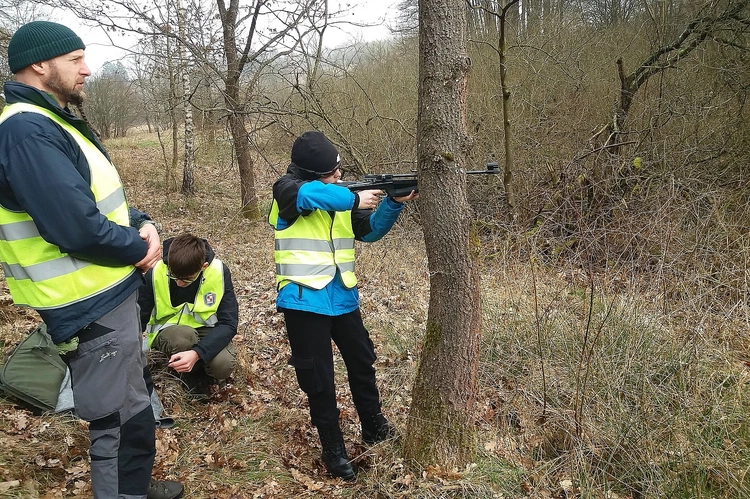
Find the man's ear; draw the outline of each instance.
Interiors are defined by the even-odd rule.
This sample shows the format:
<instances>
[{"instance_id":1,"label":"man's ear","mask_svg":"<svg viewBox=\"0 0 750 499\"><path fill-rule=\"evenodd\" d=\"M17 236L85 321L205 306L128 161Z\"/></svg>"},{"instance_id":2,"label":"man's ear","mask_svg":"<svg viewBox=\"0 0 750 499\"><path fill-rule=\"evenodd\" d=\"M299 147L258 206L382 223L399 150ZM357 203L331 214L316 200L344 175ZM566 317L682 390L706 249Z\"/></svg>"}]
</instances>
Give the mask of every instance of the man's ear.
<instances>
[{"instance_id":1,"label":"man's ear","mask_svg":"<svg viewBox=\"0 0 750 499\"><path fill-rule=\"evenodd\" d=\"M201 268L201 270L205 270L207 268L209 264L208 262L204 262Z\"/></svg>"},{"instance_id":2,"label":"man's ear","mask_svg":"<svg viewBox=\"0 0 750 499\"><path fill-rule=\"evenodd\" d=\"M45 62L46 61L42 61L37 63L33 63L29 66L38 74L41 75L45 74L46 70L44 66Z\"/></svg>"}]
</instances>

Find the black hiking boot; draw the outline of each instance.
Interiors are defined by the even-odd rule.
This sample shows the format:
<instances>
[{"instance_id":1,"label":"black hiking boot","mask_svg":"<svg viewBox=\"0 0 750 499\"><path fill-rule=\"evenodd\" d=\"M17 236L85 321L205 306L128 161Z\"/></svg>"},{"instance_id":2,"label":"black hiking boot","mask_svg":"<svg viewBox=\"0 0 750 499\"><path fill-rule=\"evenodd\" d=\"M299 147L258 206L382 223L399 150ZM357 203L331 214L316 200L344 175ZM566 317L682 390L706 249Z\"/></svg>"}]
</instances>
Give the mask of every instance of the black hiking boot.
<instances>
[{"instance_id":1,"label":"black hiking boot","mask_svg":"<svg viewBox=\"0 0 750 499\"><path fill-rule=\"evenodd\" d=\"M362 441L368 445L373 445L392 438L396 436L396 428L385 418L381 412L367 415L361 418Z\"/></svg>"},{"instance_id":2,"label":"black hiking boot","mask_svg":"<svg viewBox=\"0 0 750 499\"><path fill-rule=\"evenodd\" d=\"M342 433L340 429L338 426L328 428L318 427L318 431L322 447L322 459L329 473L334 476L341 478L347 481L351 481L355 479L355 472L348 458Z\"/></svg>"},{"instance_id":3,"label":"black hiking boot","mask_svg":"<svg viewBox=\"0 0 750 499\"><path fill-rule=\"evenodd\" d=\"M180 499L183 495L183 486L180 482L165 480L156 480L152 478L149 487L147 494L147 499Z\"/></svg>"},{"instance_id":4,"label":"black hiking boot","mask_svg":"<svg viewBox=\"0 0 750 499\"><path fill-rule=\"evenodd\" d=\"M185 389L189 398L197 402L206 403L210 400L211 394L211 384L212 378L202 369L197 369L195 366L192 371L184 373L180 373L179 377L185 387Z\"/></svg>"}]
</instances>

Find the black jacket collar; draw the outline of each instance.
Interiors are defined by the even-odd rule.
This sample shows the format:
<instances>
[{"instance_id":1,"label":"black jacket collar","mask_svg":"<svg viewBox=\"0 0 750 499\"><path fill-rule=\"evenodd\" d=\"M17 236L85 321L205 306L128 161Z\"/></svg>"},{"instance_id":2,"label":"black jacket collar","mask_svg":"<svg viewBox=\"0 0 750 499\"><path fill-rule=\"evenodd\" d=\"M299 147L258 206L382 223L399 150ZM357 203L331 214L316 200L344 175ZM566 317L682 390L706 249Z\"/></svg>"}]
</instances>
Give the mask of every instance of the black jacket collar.
<instances>
[{"instance_id":1,"label":"black jacket collar","mask_svg":"<svg viewBox=\"0 0 750 499\"><path fill-rule=\"evenodd\" d=\"M35 87L22 83L14 81L7 81L4 86L5 99L7 104L22 103L26 103L39 106L53 112L69 123L82 133L104 153L107 158L109 158L108 154L99 140L91 130L86 122L71 112L70 109L60 107L56 99L49 94Z\"/></svg>"}]
</instances>

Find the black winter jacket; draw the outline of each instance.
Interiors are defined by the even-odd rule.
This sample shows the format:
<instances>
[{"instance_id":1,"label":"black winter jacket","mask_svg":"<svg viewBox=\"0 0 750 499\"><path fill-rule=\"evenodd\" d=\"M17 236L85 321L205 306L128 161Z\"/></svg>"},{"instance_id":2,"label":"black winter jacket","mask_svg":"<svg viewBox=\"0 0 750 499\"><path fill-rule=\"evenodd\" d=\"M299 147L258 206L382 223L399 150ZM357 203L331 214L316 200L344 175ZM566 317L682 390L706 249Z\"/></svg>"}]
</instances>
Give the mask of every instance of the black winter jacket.
<instances>
[{"instance_id":1,"label":"black winter jacket","mask_svg":"<svg viewBox=\"0 0 750 499\"><path fill-rule=\"evenodd\" d=\"M59 247L61 252L102 265L118 266L131 265L144 259L148 245L140 238L137 227L150 218L143 213L130 209L131 227L125 227L112 223L97 208L90 186L90 172L87 160L73 138L57 124L39 113L20 113L9 118L0 125L0 205L10 210L27 212L33 219L41 235L46 241ZM56 309L38 311L55 343L63 342L119 305L140 286L142 279L140 272L135 272L129 278L112 289L77 303ZM80 131L106 155L105 149L84 122L66 109L62 109L50 95L33 87L17 82L6 82L4 89L7 104L23 102L43 107L55 113Z\"/></svg>"}]
</instances>

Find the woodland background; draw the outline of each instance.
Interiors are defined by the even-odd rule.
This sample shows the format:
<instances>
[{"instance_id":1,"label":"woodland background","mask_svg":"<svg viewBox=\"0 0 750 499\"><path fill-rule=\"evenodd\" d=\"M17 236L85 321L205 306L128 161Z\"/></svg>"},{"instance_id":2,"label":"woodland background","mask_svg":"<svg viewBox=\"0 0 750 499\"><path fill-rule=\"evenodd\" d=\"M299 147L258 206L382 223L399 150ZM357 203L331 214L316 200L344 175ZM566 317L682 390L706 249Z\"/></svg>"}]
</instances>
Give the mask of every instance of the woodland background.
<instances>
[{"instance_id":1,"label":"woodland background","mask_svg":"<svg viewBox=\"0 0 750 499\"><path fill-rule=\"evenodd\" d=\"M338 145L350 178L363 173L407 172L415 168L418 46L415 34L416 3L402 2L393 40L328 49L320 43L331 23L346 23L346 12L332 11L326 2L256 2L246 5L182 2L146 7L124 1L89 2L81 16L111 28L139 33L133 57L107 65L87 82L87 113L121 171L131 203L163 224L163 238L188 230L208 239L233 272L243 314L237 340L242 362L231 383L215 391L212 405L196 407L185 400L176 382L153 358L158 390L179 427L160 431L157 476L180 479L194 498L255 497L745 497L750 494L748 298L749 227L748 38L749 1L545 1L468 3L471 64L467 106L469 170L497 160L506 175L467 179L477 250L482 262L482 340L476 408L477 455L467 467L415 467L401 458L400 438L369 449L360 445L356 416L349 401L342 365L339 382L345 436L363 471L353 486L326 478L303 399L288 365L282 318L274 310L272 234L265 221L272 181L285 171L293 137L307 129L321 129ZM429 282L418 203L412 203L383 242L357 247L363 313L379 355L377 367L387 416L404 432L426 316ZM86 432L81 423L66 415L35 416L8 398L0 401L0 497L87 497ZM0 345L6 354L37 320L33 313L13 307L6 290L0 306ZM5 41L22 21L46 16L43 4L1 4ZM261 21L269 14L282 23Z\"/></svg>"}]
</instances>

